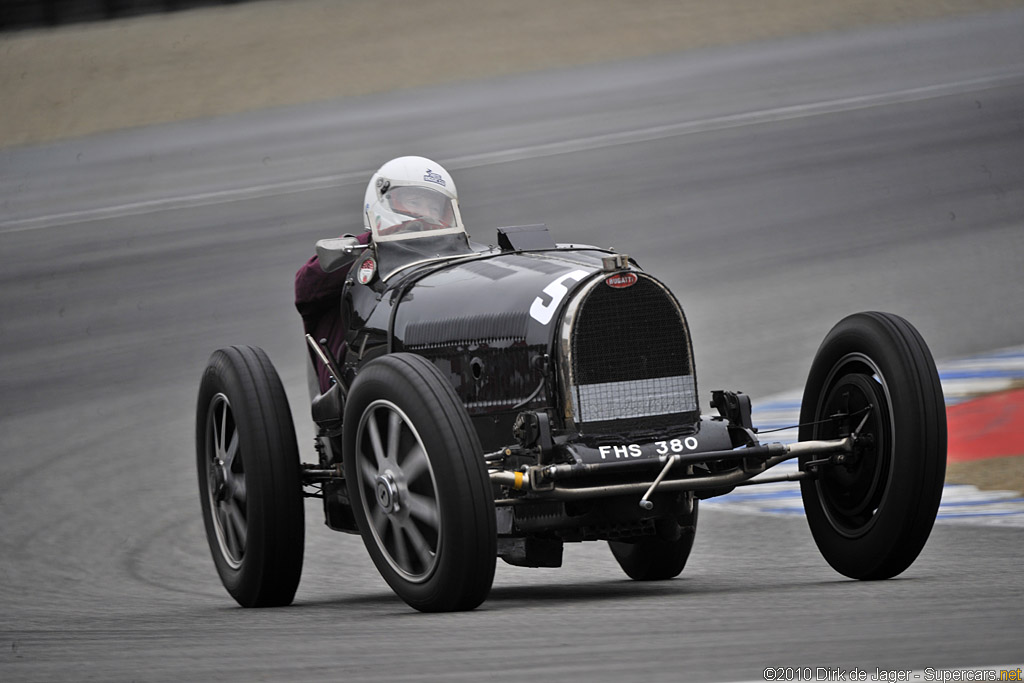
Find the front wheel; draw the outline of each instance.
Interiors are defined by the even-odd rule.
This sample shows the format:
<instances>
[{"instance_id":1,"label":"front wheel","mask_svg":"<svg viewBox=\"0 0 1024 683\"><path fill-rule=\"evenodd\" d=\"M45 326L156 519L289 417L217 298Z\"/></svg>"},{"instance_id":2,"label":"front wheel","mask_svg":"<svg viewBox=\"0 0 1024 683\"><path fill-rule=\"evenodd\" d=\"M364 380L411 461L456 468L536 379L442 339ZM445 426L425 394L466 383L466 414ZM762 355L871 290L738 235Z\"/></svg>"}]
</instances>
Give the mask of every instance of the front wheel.
<instances>
[{"instance_id":1,"label":"front wheel","mask_svg":"<svg viewBox=\"0 0 1024 683\"><path fill-rule=\"evenodd\" d=\"M816 544L827 562L840 573L855 579L883 579L896 576L911 565L925 545L936 516L942 492L946 460L946 415L940 381L930 352L918 331L899 315L871 312L851 315L840 322L829 332L815 356L804 392L800 420L800 440L843 438L860 429L854 452L841 464L822 465L818 478L801 480L801 492L808 522ZM800 470L805 470L812 456L800 457Z\"/></svg>"},{"instance_id":2,"label":"front wheel","mask_svg":"<svg viewBox=\"0 0 1024 683\"><path fill-rule=\"evenodd\" d=\"M678 538L668 539L657 536L644 538L636 542L609 541L609 546L614 557L624 572L631 578L638 581L655 581L671 579L679 575L684 568L692 549L695 538L698 513L698 501L694 499L692 516L685 525L675 525Z\"/></svg>"},{"instance_id":3,"label":"front wheel","mask_svg":"<svg viewBox=\"0 0 1024 683\"><path fill-rule=\"evenodd\" d=\"M490 591L496 564L496 528L493 495L477 434L464 407L448 381L432 363L414 354L396 353L370 362L361 370L351 388L344 417L344 470L354 513L362 538L379 572L399 597L416 609L427 612L468 610L477 607Z\"/></svg>"},{"instance_id":4,"label":"front wheel","mask_svg":"<svg viewBox=\"0 0 1024 683\"><path fill-rule=\"evenodd\" d=\"M299 455L290 410L282 384L267 355L259 348L243 346L217 350L211 357L202 379L197 403L196 446L199 487L206 534L216 568L228 593L244 608L290 605L301 577L305 529Z\"/></svg>"}]
</instances>

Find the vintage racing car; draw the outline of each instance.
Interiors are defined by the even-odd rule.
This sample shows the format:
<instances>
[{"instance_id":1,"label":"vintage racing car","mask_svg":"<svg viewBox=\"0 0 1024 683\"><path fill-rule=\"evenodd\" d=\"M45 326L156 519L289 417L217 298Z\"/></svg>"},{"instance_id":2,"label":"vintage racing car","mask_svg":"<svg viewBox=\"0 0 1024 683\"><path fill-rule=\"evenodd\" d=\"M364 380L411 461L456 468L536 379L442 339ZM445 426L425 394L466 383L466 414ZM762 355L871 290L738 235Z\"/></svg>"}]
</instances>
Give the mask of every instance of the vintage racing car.
<instances>
[{"instance_id":1,"label":"vintage racing car","mask_svg":"<svg viewBox=\"0 0 1024 683\"><path fill-rule=\"evenodd\" d=\"M944 401L932 356L917 330L897 315L864 312L843 319L828 334L814 358L804 392L798 444L761 443L751 422L751 401L738 391L711 391L712 416L701 414L690 331L680 303L664 284L625 255L590 246L555 244L544 225L500 228L496 247L472 244L464 231L414 232L361 244L352 237L323 240L316 247L324 271L351 265L341 303L349 325L343 358L308 336L311 349L336 380L327 392L312 391L312 416L316 426L316 462L301 464L289 405L280 380L265 353L251 346L216 350L203 376L197 406L197 463L205 528L217 570L228 592L244 607L290 604L300 579L304 547L303 496L321 498L327 527L360 535L380 574L404 601L421 611L472 610L489 595L498 556L512 565L558 567L565 542L605 540L625 573L637 580L671 579L683 570L695 538L699 501L757 482L799 480L810 529L823 557L841 574L858 579L884 579L901 573L915 560L929 536L938 508L945 471L946 437ZM798 473L752 478L788 459L799 458Z\"/></svg>"}]
</instances>

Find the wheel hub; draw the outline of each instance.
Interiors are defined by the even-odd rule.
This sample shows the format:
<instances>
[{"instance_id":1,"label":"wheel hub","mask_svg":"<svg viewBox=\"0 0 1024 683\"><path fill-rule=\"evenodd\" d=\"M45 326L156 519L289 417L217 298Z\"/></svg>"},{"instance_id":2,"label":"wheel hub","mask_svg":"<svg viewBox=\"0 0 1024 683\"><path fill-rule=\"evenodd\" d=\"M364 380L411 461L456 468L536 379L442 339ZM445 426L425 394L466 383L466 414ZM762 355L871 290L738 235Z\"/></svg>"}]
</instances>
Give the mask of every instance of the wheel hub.
<instances>
[{"instance_id":1,"label":"wheel hub","mask_svg":"<svg viewBox=\"0 0 1024 683\"><path fill-rule=\"evenodd\" d=\"M864 428L858 435L853 452L846 462L838 466L827 469L817 483L825 511L836 530L845 535L855 537L870 527L883 498L890 471L887 436L889 429L884 407L888 404L882 386L870 376L861 372L849 372L835 382L825 402L826 413L835 417L832 423L825 426L823 435L826 439L850 435L860 424Z\"/></svg>"},{"instance_id":2,"label":"wheel hub","mask_svg":"<svg viewBox=\"0 0 1024 683\"><path fill-rule=\"evenodd\" d=\"M399 490L396 483L390 471L376 477L375 483L377 503L385 513L390 514L398 512L401 508Z\"/></svg>"}]
</instances>

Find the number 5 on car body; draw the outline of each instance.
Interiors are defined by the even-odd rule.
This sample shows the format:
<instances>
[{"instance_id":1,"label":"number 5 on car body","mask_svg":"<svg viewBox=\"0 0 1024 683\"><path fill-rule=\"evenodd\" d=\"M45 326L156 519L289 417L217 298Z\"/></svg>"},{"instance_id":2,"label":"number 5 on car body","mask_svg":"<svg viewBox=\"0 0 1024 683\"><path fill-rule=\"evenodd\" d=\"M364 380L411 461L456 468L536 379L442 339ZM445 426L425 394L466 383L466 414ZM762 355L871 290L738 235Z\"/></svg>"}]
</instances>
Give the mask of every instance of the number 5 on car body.
<instances>
[{"instance_id":1,"label":"number 5 on car body","mask_svg":"<svg viewBox=\"0 0 1024 683\"><path fill-rule=\"evenodd\" d=\"M561 302L569 291L568 287L564 284L566 280L579 281L588 275L587 271L581 270L574 270L558 278L545 287L542 291L550 297L551 301L546 304L540 296L535 298L530 309L530 316L542 324L547 325L551 320Z\"/></svg>"}]
</instances>

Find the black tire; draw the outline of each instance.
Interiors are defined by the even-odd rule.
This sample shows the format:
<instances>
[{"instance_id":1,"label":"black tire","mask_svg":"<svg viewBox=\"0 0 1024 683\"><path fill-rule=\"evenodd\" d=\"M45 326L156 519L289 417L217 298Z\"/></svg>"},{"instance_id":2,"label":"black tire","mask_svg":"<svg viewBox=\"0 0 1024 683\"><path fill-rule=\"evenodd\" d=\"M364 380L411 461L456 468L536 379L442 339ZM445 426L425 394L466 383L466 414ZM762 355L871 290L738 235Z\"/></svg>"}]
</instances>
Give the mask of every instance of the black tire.
<instances>
[{"instance_id":1,"label":"black tire","mask_svg":"<svg viewBox=\"0 0 1024 683\"><path fill-rule=\"evenodd\" d=\"M464 407L448 381L432 363L414 354L396 353L370 362L360 371L350 391L344 418L344 469L354 514L366 547L383 578L402 599L417 610L428 612L470 610L481 604L491 590L496 562L496 530L493 494L477 435Z\"/></svg>"},{"instance_id":2,"label":"black tire","mask_svg":"<svg viewBox=\"0 0 1024 683\"><path fill-rule=\"evenodd\" d=\"M291 604L301 576L305 528L300 466L293 423L285 391L267 355L259 348L237 346L214 351L202 378L197 405L196 438L198 479L206 534L216 567L226 591L243 607L265 607Z\"/></svg>"},{"instance_id":3,"label":"black tire","mask_svg":"<svg viewBox=\"0 0 1024 683\"><path fill-rule=\"evenodd\" d=\"M802 399L800 440L840 438L856 429L865 416L867 420L861 433L871 435L872 442L843 465L824 466L818 479L800 481L807 520L817 546L828 563L840 573L851 578L868 580L892 578L907 569L922 551L934 523L942 492L946 461L946 417L944 399L934 361L922 337L910 323L895 314L871 312L852 315L839 322L825 338L814 359ZM814 457L800 457L802 469ZM829 416L844 412L848 417L829 420Z\"/></svg>"},{"instance_id":4,"label":"black tire","mask_svg":"<svg viewBox=\"0 0 1024 683\"><path fill-rule=\"evenodd\" d=\"M629 577L638 581L655 581L671 579L679 575L684 568L692 549L695 538L698 514L698 501L694 499L692 520L679 528L679 538L675 540L666 540L660 537L649 537L633 543L616 541L609 541L609 546L613 555L620 566Z\"/></svg>"}]
</instances>

